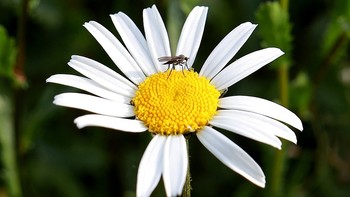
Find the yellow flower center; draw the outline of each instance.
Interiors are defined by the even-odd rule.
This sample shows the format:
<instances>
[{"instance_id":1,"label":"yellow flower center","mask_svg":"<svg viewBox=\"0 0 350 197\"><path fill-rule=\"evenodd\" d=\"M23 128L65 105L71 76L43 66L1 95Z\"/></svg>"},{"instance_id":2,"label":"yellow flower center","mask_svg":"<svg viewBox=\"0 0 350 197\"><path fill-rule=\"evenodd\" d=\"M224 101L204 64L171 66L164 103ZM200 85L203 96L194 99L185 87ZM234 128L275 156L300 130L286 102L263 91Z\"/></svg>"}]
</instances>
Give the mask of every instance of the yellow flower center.
<instances>
[{"instance_id":1,"label":"yellow flower center","mask_svg":"<svg viewBox=\"0 0 350 197\"><path fill-rule=\"evenodd\" d=\"M144 122L151 132L164 135L170 135L183 134L196 131L209 123L207 122L215 115L218 105L218 101L220 93L214 86L209 83L209 80L204 77L200 76L196 72L187 70L181 71L173 70L169 76L169 71L162 73L158 73L150 76L143 82L139 86L135 96L132 100L135 110L136 117Z\"/></svg>"}]
</instances>

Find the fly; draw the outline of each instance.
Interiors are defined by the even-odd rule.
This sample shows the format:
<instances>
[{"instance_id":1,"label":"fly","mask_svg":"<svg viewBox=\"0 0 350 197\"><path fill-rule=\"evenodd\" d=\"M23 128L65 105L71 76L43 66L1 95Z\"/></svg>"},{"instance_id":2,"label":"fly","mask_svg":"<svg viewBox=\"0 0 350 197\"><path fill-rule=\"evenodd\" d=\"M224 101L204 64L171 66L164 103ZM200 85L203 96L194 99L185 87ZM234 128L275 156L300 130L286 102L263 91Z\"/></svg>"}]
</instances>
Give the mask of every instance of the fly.
<instances>
[{"instance_id":1,"label":"fly","mask_svg":"<svg viewBox=\"0 0 350 197\"><path fill-rule=\"evenodd\" d=\"M164 62L163 65L168 65L168 71L170 68L170 64L171 66L172 64L171 69L168 77L168 79L171 73L173 69L174 70L176 65L180 65L182 68L182 72L184 69L184 65L189 70L187 63L187 62L189 58L181 54L182 55L174 56L169 56L159 57L158 60L160 62Z\"/></svg>"}]
</instances>

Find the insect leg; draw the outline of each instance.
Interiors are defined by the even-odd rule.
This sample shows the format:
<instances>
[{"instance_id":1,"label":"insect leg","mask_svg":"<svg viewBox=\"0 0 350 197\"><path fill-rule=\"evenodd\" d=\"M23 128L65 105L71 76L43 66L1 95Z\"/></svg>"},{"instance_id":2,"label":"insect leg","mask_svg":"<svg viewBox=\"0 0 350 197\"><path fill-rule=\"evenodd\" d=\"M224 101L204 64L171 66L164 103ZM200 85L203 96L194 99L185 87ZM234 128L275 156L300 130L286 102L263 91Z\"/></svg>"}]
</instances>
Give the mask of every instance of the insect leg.
<instances>
[{"instance_id":1,"label":"insect leg","mask_svg":"<svg viewBox=\"0 0 350 197\"><path fill-rule=\"evenodd\" d=\"M172 63L172 67L167 78L168 79L169 78L171 74L173 69L174 69L174 65ZM170 66L170 64L167 65ZM168 69L169 71L169 66Z\"/></svg>"},{"instance_id":2,"label":"insect leg","mask_svg":"<svg viewBox=\"0 0 350 197\"><path fill-rule=\"evenodd\" d=\"M190 70L187 64L187 60L185 63L186 68L189 70Z\"/></svg>"},{"instance_id":3,"label":"insect leg","mask_svg":"<svg viewBox=\"0 0 350 197\"><path fill-rule=\"evenodd\" d=\"M170 64L168 64L168 67L166 71L168 71L170 67Z\"/></svg>"},{"instance_id":4,"label":"insect leg","mask_svg":"<svg viewBox=\"0 0 350 197\"><path fill-rule=\"evenodd\" d=\"M182 70L183 75L185 76L184 72L184 68L183 64L181 64Z\"/></svg>"}]
</instances>

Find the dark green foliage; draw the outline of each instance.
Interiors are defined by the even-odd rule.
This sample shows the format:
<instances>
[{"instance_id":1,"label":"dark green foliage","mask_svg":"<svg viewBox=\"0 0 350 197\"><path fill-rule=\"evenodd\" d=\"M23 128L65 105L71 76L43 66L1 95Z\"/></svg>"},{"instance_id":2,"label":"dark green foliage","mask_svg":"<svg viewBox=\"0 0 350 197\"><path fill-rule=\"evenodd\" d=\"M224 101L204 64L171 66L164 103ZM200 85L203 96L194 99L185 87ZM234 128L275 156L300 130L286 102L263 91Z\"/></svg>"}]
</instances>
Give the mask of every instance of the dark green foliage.
<instances>
[{"instance_id":1,"label":"dark green foliage","mask_svg":"<svg viewBox=\"0 0 350 197\"><path fill-rule=\"evenodd\" d=\"M196 60L195 69L198 70L212 50L226 34L242 22L250 21L258 24L257 29L238 53L233 61L246 54L262 48L274 46L282 49L286 53L281 58L231 87L226 95L246 95L255 96L279 102L279 83L276 70L285 64L289 69L289 108L303 119L304 129L301 133L297 131L298 145L283 141L286 146L284 174L282 187L283 196L318 197L338 196L343 197L350 196L350 52L349 47L350 25L350 0L331 1L327 0L289 1L289 11L282 9L278 1L268 2L261 0L241 0L235 1L225 0L207 1L203 0L183 1L174 4L184 11L176 14L169 6L171 1L107 0L100 1L86 0L69 1L55 0L30 0L25 18L25 30L21 29L18 22L22 15L21 1L0 0L0 88L0 93L9 96L13 113L0 119L13 121L14 139L15 144L13 150L16 154L23 196L34 197L41 197L135 196L136 180L138 167L142 154L151 138L148 133L134 134L99 128L77 129L73 122L74 118L86 112L59 107L52 104L54 95L64 92L77 92L78 90L58 85L45 83L45 79L54 74L63 73L77 73L66 65L72 54L82 55L96 60L117 71L116 67L96 41L82 26L85 21L94 20L102 24L119 38L109 15L121 11L127 14L142 29L142 10L155 2L168 27L178 29L182 24L185 17L195 4L209 6L209 12L202 42ZM259 188L230 170L214 157L199 143L196 137L191 137L190 142L190 154L193 196L266 196L266 189ZM260 164L266 175L267 185L271 182L270 172L272 168L271 159L278 150L223 130L223 133L244 149ZM24 50L23 74L27 87L13 85L21 76L14 72L16 57L20 51L18 47ZM4 171L6 163L1 156L0 163L0 197L8 194ZM155 191L153 196L165 196L162 181ZM20 31L25 31L25 39L19 39ZM6 149L1 141L0 153ZM178 36L180 32L174 32L170 35Z\"/></svg>"},{"instance_id":2,"label":"dark green foliage","mask_svg":"<svg viewBox=\"0 0 350 197\"><path fill-rule=\"evenodd\" d=\"M16 54L16 48L14 39L9 37L7 32L5 28L0 24L0 77L11 79L14 77L14 72L13 70L15 62Z\"/></svg>"},{"instance_id":3,"label":"dark green foliage","mask_svg":"<svg viewBox=\"0 0 350 197\"><path fill-rule=\"evenodd\" d=\"M276 1L272 2L262 3L259 7L256 13L256 17L258 25L258 32L262 40L262 47L266 48L267 47L276 47L280 49L286 53L280 58L272 63L274 65L286 65L290 65L291 60L292 38L291 32L292 26L290 23L289 15L287 11L281 7L280 3Z\"/></svg>"}]
</instances>

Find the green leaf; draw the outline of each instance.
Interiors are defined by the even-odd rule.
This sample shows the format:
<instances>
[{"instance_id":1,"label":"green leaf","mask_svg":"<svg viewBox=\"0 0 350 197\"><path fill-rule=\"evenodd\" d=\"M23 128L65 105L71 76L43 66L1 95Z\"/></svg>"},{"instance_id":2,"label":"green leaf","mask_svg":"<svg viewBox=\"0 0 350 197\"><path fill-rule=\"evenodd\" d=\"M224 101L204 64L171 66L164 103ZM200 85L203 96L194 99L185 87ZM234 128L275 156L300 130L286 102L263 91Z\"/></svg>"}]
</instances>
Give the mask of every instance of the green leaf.
<instances>
[{"instance_id":1,"label":"green leaf","mask_svg":"<svg viewBox=\"0 0 350 197\"><path fill-rule=\"evenodd\" d=\"M292 40L291 29L292 26L289 21L289 17L288 12L281 8L280 4L277 2L267 2L260 5L256 13L256 18L259 25L258 28L258 33L262 39L262 47L277 47L284 51L286 55L284 55L272 63L275 65L290 65L291 61L291 53L292 43L291 45Z\"/></svg>"},{"instance_id":2,"label":"green leaf","mask_svg":"<svg viewBox=\"0 0 350 197\"><path fill-rule=\"evenodd\" d=\"M323 39L323 44L320 52L322 56L329 58L329 63L334 63L339 61L343 56L343 55L347 53L348 43L350 36L350 1L336 1L334 6L333 6L329 17L329 23L325 29L326 29Z\"/></svg>"},{"instance_id":3,"label":"green leaf","mask_svg":"<svg viewBox=\"0 0 350 197\"><path fill-rule=\"evenodd\" d=\"M14 70L16 55L17 52L15 44L15 40L7 35L6 29L0 25L0 77L3 77L13 79L14 77Z\"/></svg>"}]
</instances>

